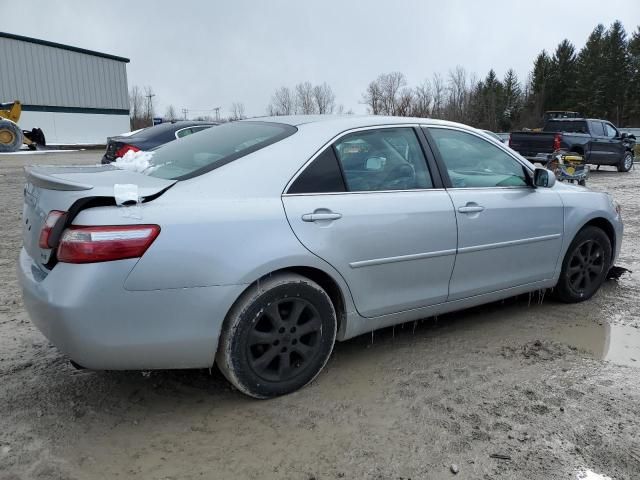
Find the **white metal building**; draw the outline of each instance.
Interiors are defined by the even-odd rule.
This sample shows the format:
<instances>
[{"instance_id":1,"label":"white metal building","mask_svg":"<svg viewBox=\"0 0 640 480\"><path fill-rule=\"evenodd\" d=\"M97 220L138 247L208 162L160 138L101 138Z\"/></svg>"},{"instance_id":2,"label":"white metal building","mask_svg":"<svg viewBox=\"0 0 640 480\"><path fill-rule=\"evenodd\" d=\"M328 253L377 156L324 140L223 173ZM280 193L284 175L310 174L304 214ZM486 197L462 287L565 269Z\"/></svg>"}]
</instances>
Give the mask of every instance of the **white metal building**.
<instances>
[{"instance_id":1,"label":"white metal building","mask_svg":"<svg viewBox=\"0 0 640 480\"><path fill-rule=\"evenodd\" d=\"M107 136L115 135L129 131L129 104L126 65L129 59L75 47L27 37L0 32L0 103L8 103L18 99L24 106L19 125L24 131L37 127L43 130L48 144L104 144Z\"/></svg>"}]
</instances>

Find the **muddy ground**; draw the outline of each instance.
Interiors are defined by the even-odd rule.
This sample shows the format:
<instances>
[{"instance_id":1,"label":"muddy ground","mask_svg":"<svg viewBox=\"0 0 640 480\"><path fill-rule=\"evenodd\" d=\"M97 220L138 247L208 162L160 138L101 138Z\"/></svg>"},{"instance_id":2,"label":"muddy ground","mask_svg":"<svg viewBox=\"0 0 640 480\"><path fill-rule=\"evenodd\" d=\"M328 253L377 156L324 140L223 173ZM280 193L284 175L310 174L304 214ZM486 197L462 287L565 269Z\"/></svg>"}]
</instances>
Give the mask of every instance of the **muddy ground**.
<instances>
[{"instance_id":1,"label":"muddy ground","mask_svg":"<svg viewBox=\"0 0 640 480\"><path fill-rule=\"evenodd\" d=\"M637 272L606 284L592 301L579 305L561 305L539 295L525 296L479 308L366 335L338 345L326 369L313 384L295 394L269 401L254 401L232 390L217 371L102 372L78 371L31 325L22 304L14 267L21 241L22 166L27 163L95 163L101 155L95 152L0 156L0 450L0 479L92 479L105 478L186 479L449 479L574 479L587 470L616 479L640 478L640 287L638 283L640 268L640 169L624 175L607 168L592 174L591 187L610 191L623 204L626 232L619 264Z\"/></svg>"}]
</instances>

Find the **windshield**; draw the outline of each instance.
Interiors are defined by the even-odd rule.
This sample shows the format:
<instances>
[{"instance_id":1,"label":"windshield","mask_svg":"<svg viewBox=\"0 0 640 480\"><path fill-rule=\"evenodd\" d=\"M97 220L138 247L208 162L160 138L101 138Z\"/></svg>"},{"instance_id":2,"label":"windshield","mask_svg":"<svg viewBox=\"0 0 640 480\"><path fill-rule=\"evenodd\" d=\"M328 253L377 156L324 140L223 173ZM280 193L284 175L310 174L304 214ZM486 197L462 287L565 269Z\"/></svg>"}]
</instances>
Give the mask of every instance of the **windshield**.
<instances>
[{"instance_id":1,"label":"windshield","mask_svg":"<svg viewBox=\"0 0 640 480\"><path fill-rule=\"evenodd\" d=\"M264 122L248 122L244 121L224 124L201 132L197 135L187 136L167 144L154 151L146 172L151 176L167 179L182 180L198 176L288 137L297 131L295 127L283 124Z\"/></svg>"}]
</instances>

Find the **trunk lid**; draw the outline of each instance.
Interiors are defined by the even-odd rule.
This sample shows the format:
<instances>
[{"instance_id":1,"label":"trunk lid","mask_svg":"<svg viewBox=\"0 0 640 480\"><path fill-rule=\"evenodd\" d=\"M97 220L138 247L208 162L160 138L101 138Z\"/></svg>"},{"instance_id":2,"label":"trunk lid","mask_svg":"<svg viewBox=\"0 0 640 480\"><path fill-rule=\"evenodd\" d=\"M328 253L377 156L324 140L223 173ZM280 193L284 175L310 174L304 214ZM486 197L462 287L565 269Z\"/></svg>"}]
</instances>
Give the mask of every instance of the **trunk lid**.
<instances>
[{"instance_id":1,"label":"trunk lid","mask_svg":"<svg viewBox=\"0 0 640 480\"><path fill-rule=\"evenodd\" d=\"M41 266L46 265L51 258L52 249L42 249L39 245L40 233L48 213L52 210L69 211L75 203L74 211L69 213L74 216L82 209L78 201L95 198L108 204L115 204L114 193L114 186L120 184L137 184L138 196L143 200L159 194L173 185L176 181L152 177L136 172L118 169L110 165L103 166L35 166L25 167L26 183L24 189L23 224L23 243L28 254ZM69 218L68 223L74 219Z\"/></svg>"}]
</instances>

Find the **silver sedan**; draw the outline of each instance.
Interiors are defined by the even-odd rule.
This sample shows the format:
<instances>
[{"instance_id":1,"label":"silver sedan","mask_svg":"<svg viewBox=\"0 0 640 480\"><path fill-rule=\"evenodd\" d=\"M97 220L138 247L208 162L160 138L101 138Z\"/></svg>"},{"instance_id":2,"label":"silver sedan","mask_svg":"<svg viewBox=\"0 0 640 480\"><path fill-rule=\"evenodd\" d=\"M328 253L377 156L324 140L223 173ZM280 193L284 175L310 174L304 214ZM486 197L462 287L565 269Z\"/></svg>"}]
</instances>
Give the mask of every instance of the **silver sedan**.
<instances>
[{"instance_id":1,"label":"silver sedan","mask_svg":"<svg viewBox=\"0 0 640 480\"><path fill-rule=\"evenodd\" d=\"M175 141L132 163L132 170L109 167L27 167L24 208L24 241L18 268L27 310L38 329L76 363L91 369L140 369L207 368L216 363L230 382L243 392L259 399L299 390L317 376L329 358L335 342L387 326L453 311L552 286L556 298L567 303L587 300L598 290L620 249L623 229L618 207L609 195L555 182L552 172L531 165L516 153L477 130L460 124L417 118L298 116L257 119L226 124Z\"/></svg>"}]
</instances>

